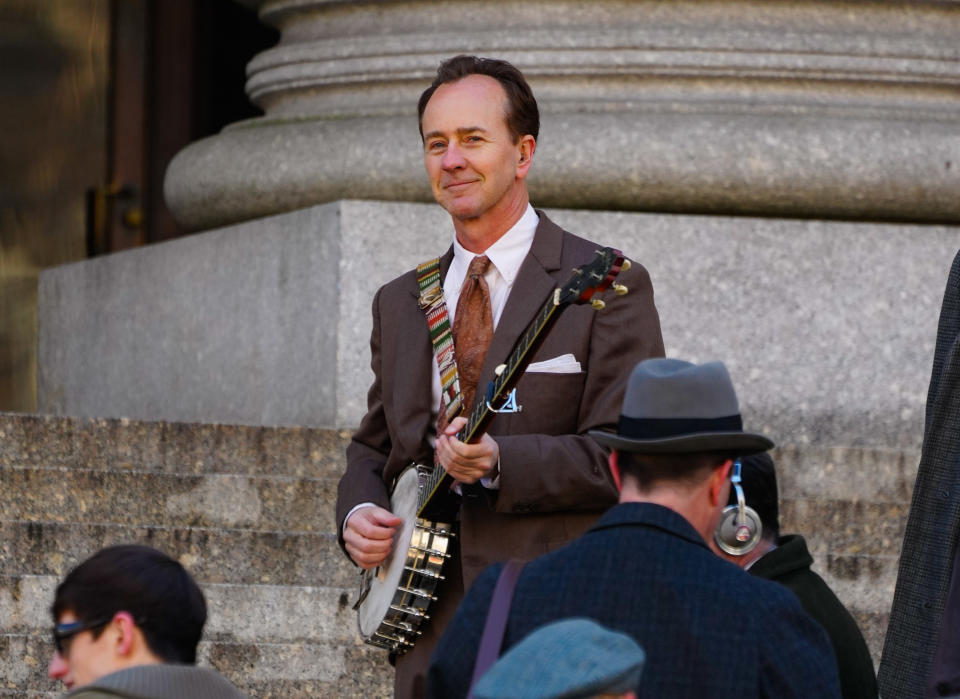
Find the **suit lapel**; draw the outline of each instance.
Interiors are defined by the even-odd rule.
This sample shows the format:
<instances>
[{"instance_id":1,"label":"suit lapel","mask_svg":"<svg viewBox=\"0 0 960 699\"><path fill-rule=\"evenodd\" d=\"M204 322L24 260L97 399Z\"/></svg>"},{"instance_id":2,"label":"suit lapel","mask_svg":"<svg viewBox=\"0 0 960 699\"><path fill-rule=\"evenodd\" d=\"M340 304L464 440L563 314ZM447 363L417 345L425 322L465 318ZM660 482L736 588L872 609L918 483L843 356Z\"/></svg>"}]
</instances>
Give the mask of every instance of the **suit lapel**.
<instances>
[{"instance_id":1,"label":"suit lapel","mask_svg":"<svg viewBox=\"0 0 960 699\"><path fill-rule=\"evenodd\" d=\"M562 249L563 231L549 220L543 212L537 211L540 220L531 248L520 269L499 321L484 364L477 390L478 398L484 394L489 383L494 377L494 368L504 362L522 333L526 329L549 295L557 285L557 280L550 274L559 268Z\"/></svg>"}]
</instances>

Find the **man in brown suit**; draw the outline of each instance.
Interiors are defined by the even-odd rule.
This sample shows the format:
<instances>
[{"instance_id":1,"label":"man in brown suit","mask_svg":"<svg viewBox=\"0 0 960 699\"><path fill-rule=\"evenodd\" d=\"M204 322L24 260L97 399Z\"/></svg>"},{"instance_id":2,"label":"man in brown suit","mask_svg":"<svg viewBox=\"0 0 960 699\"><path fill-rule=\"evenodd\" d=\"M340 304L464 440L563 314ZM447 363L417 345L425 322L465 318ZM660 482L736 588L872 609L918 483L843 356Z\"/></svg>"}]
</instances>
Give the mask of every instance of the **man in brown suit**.
<instances>
[{"instance_id":1,"label":"man in brown suit","mask_svg":"<svg viewBox=\"0 0 960 699\"><path fill-rule=\"evenodd\" d=\"M381 287L373 300L372 363L375 378L368 397L368 411L347 450L347 469L338 487L337 518L343 548L357 565L370 569L384 562L400 520L390 512L389 487L410 463L431 463L435 454L441 466L461 484L482 483L482 496L467 488L460 508L458 550L446 565L425 630L413 649L397 658L396 696L420 696L431 650L465 590L487 564L511 558L533 558L582 534L617 497L606 463L608 453L585 434L589 429L615 429L627 376L637 361L664 353L650 279L642 265L634 264L617 279L630 289L626 297L609 299L608 307L599 313L586 306L567 307L536 352L514 393L521 411L497 416L480 440L467 445L454 436L466 421L459 416L435 439L440 387L426 320L418 304L419 288L414 270ZM481 274L488 287L494 331L478 382L480 396L549 294L569 277L572 269L590 261L599 246L566 232L530 206L526 181L536 147L540 121L536 102L522 74L506 62L460 55L441 64L436 80L422 95L419 106L425 165L436 200L451 214L455 241L439 263L445 298L452 323L461 286L474 256L486 255L492 264Z\"/></svg>"}]
</instances>

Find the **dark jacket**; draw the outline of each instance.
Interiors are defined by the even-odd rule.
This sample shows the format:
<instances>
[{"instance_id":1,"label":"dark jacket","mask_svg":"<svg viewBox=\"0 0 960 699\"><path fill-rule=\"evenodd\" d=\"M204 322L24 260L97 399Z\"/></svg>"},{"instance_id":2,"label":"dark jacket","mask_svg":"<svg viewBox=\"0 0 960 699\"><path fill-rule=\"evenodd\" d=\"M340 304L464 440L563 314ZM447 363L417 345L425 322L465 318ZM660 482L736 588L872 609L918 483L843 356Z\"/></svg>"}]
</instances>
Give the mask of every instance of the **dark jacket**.
<instances>
[{"instance_id":1,"label":"dark jacket","mask_svg":"<svg viewBox=\"0 0 960 699\"><path fill-rule=\"evenodd\" d=\"M954 260L946 287L939 322L933 365L926 406L925 429L921 456L899 562L899 570L878 677L882 696L894 699L917 699L927 696L952 696L960 689L960 649L955 627L960 620L960 576L954 572L960 534L960 411L956 408L960 402L960 257L959 253ZM949 629L940 648L941 629ZM943 683L938 692L933 686Z\"/></svg>"},{"instance_id":2,"label":"dark jacket","mask_svg":"<svg viewBox=\"0 0 960 699\"><path fill-rule=\"evenodd\" d=\"M242 699L246 696L213 670L192 665L158 664L133 667L107 675L89 685L75 689L65 696L74 699Z\"/></svg>"},{"instance_id":3,"label":"dark jacket","mask_svg":"<svg viewBox=\"0 0 960 699\"><path fill-rule=\"evenodd\" d=\"M803 537L798 535L789 535L779 538L777 547L756 561L748 570L752 575L777 582L789 588L799 600L804 610L824 627L832 643L838 667L843 699L877 699L877 684L872 659L866 643L855 620L820 576L809 568L813 561Z\"/></svg>"},{"instance_id":4,"label":"dark jacket","mask_svg":"<svg viewBox=\"0 0 960 699\"><path fill-rule=\"evenodd\" d=\"M676 512L655 504L627 503L611 508L588 533L563 548L529 562L518 581L505 634L504 651L544 624L568 617L586 617L615 630L630 634L645 650L646 660L637 694L645 698L754 697L820 699L840 696L835 659L824 629L803 612L796 598L785 587L751 576L713 553L690 524ZM493 589L502 565L487 569L472 587L434 652L428 676L427 696L446 699L465 697Z\"/></svg>"}]
</instances>

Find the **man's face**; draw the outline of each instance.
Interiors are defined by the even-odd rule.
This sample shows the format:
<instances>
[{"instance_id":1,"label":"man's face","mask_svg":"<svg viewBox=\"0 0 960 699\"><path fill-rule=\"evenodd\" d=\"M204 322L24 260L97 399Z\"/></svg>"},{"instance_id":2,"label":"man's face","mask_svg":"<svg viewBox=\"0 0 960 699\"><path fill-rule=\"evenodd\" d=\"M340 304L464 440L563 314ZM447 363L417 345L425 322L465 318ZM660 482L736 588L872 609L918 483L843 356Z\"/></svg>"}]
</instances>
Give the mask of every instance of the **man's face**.
<instances>
[{"instance_id":1,"label":"man's face","mask_svg":"<svg viewBox=\"0 0 960 699\"><path fill-rule=\"evenodd\" d=\"M55 651L48 668L48 674L51 679L62 681L68 689L87 685L117 669L115 662L116 657L113 647L114 636L107 628L95 639L92 630L82 631L62 641L64 654ZM74 622L78 620L74 613L67 611L57 621L58 625Z\"/></svg>"},{"instance_id":2,"label":"man's face","mask_svg":"<svg viewBox=\"0 0 960 699\"><path fill-rule=\"evenodd\" d=\"M511 209L510 205L526 194L523 180L530 161L521 161L521 151L534 141L530 135L515 143L507 127L506 118L508 105L505 91L495 79L485 75L471 75L456 82L439 86L426 105L422 119L425 164L435 198L454 218L463 221L495 216Z\"/></svg>"}]
</instances>

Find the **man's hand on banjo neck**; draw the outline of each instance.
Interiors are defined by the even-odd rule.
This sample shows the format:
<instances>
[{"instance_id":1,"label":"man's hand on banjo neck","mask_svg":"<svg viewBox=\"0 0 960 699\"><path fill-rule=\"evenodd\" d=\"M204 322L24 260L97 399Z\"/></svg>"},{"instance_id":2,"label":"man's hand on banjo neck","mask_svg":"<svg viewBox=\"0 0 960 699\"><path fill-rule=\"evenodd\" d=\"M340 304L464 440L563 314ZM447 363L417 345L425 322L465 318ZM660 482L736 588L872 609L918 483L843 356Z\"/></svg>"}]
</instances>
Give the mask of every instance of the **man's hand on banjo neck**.
<instances>
[{"instance_id":1,"label":"man's hand on banjo neck","mask_svg":"<svg viewBox=\"0 0 960 699\"><path fill-rule=\"evenodd\" d=\"M499 474L499 447L496 441L486 433L475 443L465 443L455 437L468 421L465 417L457 417L445 428L444 433L437 439L436 452L439 463L458 483L471 484L483 479L494 480Z\"/></svg>"}]
</instances>

